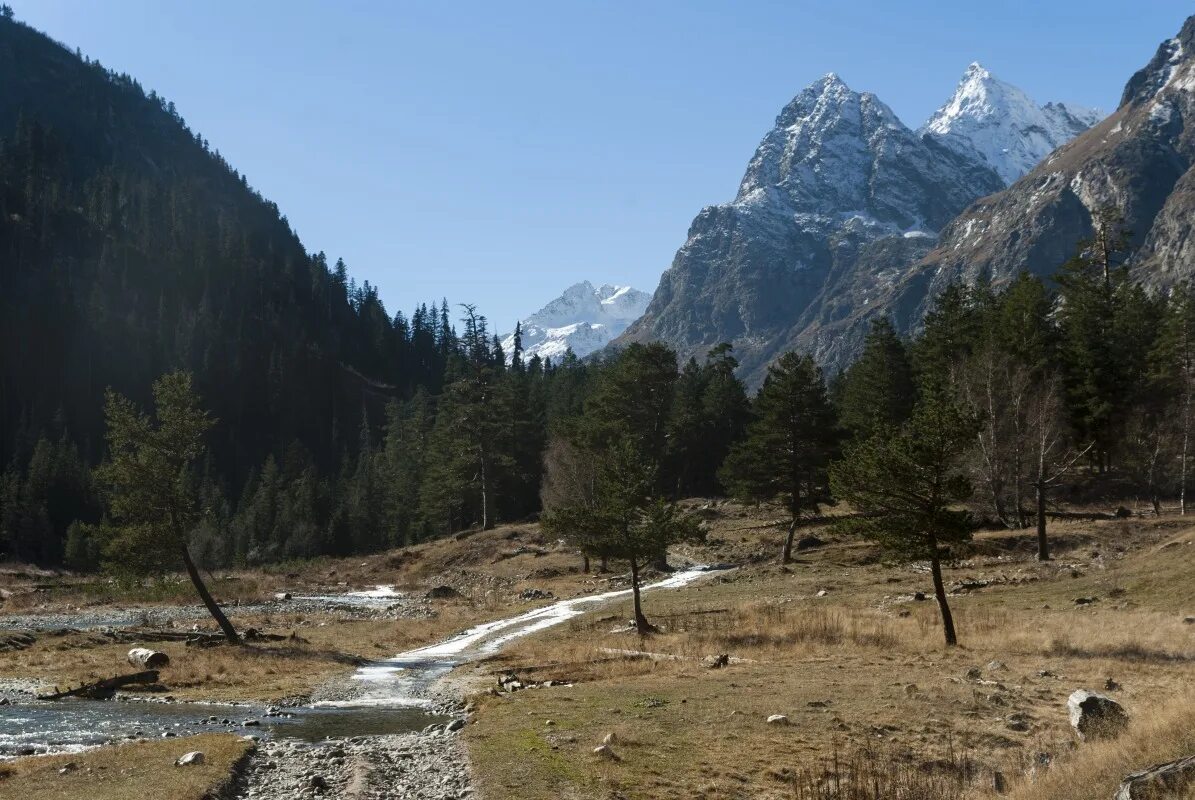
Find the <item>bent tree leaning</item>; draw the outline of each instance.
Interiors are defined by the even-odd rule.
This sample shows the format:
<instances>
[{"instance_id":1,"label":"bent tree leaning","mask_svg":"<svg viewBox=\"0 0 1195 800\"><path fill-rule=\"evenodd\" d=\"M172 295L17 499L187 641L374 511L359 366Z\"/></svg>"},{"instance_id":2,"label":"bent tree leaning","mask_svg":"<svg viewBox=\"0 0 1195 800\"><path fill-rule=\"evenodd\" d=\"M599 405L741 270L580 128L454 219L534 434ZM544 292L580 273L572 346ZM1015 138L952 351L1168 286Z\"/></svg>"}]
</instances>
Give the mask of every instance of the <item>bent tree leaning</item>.
<instances>
[{"instance_id":1,"label":"bent tree leaning","mask_svg":"<svg viewBox=\"0 0 1195 800\"><path fill-rule=\"evenodd\" d=\"M99 529L107 564L142 575L176 568L180 559L201 600L230 643L240 641L237 632L210 594L189 551L187 537L203 516L191 480L191 467L204 454L203 438L215 421L201 408L189 373L178 371L161 376L153 385L154 413L152 417L138 409L131 400L109 389L106 395L105 415L107 426L108 459L96 471L97 479L106 492L109 515Z\"/></svg>"}]
</instances>

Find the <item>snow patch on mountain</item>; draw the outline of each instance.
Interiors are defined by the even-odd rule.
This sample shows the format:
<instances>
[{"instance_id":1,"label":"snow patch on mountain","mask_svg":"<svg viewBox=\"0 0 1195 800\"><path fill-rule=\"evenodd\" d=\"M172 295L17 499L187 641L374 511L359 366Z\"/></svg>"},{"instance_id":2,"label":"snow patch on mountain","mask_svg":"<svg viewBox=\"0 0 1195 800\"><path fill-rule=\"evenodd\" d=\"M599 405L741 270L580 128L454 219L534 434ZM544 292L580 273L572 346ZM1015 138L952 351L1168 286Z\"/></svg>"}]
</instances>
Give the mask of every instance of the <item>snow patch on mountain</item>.
<instances>
[{"instance_id":1,"label":"snow patch on mountain","mask_svg":"<svg viewBox=\"0 0 1195 800\"><path fill-rule=\"evenodd\" d=\"M1052 102L1040 107L1022 90L997 78L978 63L972 63L967 69L954 94L918 131L961 154L975 158L993 168L1007 184L1011 184L1034 167L1047 155L1102 119L1104 114L1099 110Z\"/></svg>"},{"instance_id":2,"label":"snow patch on mountain","mask_svg":"<svg viewBox=\"0 0 1195 800\"><path fill-rule=\"evenodd\" d=\"M584 357L603 347L620 334L646 310L653 295L627 286L603 285L597 289L587 280L570 287L534 314L521 321L520 326L525 359L537 355L558 362L570 348L577 357ZM513 352L514 336L513 331L502 340L503 351L509 356Z\"/></svg>"}]
</instances>

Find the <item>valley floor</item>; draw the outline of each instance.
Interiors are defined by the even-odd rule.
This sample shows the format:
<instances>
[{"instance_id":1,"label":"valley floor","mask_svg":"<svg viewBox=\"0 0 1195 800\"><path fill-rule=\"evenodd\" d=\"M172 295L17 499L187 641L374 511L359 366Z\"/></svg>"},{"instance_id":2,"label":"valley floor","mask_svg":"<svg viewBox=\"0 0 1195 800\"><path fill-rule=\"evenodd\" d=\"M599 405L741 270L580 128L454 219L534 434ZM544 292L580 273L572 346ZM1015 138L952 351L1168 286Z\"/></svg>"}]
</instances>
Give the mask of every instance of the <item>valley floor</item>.
<instances>
[{"instance_id":1,"label":"valley floor","mask_svg":"<svg viewBox=\"0 0 1195 800\"><path fill-rule=\"evenodd\" d=\"M683 588L644 595L645 611L662 633L641 639L626 629L630 601L615 600L456 669L440 689L468 704L468 725L443 747L465 746L475 793L483 798L857 798L852 787L923 800L992 796L998 786L1022 799L1110 797L1125 772L1194 752L1192 676L1195 656L1195 521L1176 516L1054 521L1055 560L1038 564L1031 532L989 530L978 535L974 552L947 572L962 647L945 649L927 570L883 565L873 547L815 524L801 532L816 539L787 567L777 564L781 532L765 511L704 502L709 541L671 554L672 563L737 563ZM508 616L559 599L625 587L624 575L580 575L576 557L528 524L426 544L374 557L293 565L276 571L233 574L216 583L239 624L297 636L291 641L199 650L164 643L176 663L162 672L163 690L179 698L269 702L306 700L342 683L357 664L435 641L476 622ZM36 632L33 644L0 652L0 687L64 684L121 672L128 644L106 640L103 631ZM0 613L77 615L144 604L134 594L99 596L96 587L52 577L8 574L1 585L11 592ZM1078 687L1101 691L1121 702L1132 718L1130 733L1111 743L1077 742L1067 722L1066 697ZM348 610L301 599L367 588L392 583L404 598L388 607ZM370 797L385 772L363 768L356 792L325 795ZM346 765L372 763L359 747L343 745ZM454 777L441 797L467 789ZM729 663L715 670L707 662L723 654ZM169 597L149 608L172 608Z\"/></svg>"}]
</instances>

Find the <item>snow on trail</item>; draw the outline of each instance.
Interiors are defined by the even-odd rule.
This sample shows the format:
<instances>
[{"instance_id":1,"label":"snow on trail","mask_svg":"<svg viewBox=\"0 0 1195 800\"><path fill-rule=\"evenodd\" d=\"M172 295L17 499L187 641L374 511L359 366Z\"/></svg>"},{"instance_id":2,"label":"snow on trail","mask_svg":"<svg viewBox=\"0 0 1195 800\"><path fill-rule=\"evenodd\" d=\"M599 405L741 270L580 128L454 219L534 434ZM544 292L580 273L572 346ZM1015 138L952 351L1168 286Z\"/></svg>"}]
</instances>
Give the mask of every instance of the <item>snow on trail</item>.
<instances>
[{"instance_id":1,"label":"snow on trail","mask_svg":"<svg viewBox=\"0 0 1195 800\"><path fill-rule=\"evenodd\" d=\"M325 704L338 707L391 705L396 706L427 705L421 691L459 664L493 653L511 641L554 626L580 615L593 606L631 594L631 588L560 601L510 618L480 624L442 642L402 653L392 658L362 666L353 677L361 683L363 691L359 697L345 701L333 701ZM682 587L709 573L709 567L699 567L678 572L666 579L640 588L643 592Z\"/></svg>"}]
</instances>

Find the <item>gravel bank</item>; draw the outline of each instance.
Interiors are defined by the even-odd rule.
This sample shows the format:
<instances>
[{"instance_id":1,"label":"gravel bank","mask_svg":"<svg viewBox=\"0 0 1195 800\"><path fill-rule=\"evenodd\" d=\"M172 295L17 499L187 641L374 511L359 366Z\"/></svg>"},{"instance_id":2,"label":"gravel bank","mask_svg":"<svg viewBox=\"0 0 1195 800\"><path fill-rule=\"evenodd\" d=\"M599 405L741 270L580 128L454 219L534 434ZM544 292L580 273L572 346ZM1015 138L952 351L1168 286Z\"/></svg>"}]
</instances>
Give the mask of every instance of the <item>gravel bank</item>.
<instances>
[{"instance_id":1,"label":"gravel bank","mask_svg":"<svg viewBox=\"0 0 1195 800\"><path fill-rule=\"evenodd\" d=\"M422 800L458 800L472 796L466 752L453 733L437 729L425 733L338 739L315 745L288 740L262 742L242 774L234 797L238 800L294 800L298 798L334 798L338 800L387 800L391 798L408 798Z\"/></svg>"}]
</instances>

